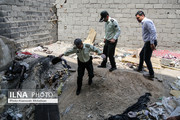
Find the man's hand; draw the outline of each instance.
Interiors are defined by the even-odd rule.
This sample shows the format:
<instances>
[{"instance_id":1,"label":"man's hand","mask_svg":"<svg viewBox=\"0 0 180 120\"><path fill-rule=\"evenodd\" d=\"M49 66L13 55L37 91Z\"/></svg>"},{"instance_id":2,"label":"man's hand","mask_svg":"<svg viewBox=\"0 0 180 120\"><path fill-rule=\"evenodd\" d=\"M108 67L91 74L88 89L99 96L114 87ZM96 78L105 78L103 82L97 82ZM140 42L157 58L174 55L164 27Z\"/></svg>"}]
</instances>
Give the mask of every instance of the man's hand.
<instances>
[{"instance_id":1,"label":"man's hand","mask_svg":"<svg viewBox=\"0 0 180 120\"><path fill-rule=\"evenodd\" d=\"M111 39L110 41L111 43L115 43L115 39Z\"/></svg>"},{"instance_id":2,"label":"man's hand","mask_svg":"<svg viewBox=\"0 0 180 120\"><path fill-rule=\"evenodd\" d=\"M153 52L153 50L157 50L156 49L154 44L150 44L150 46Z\"/></svg>"},{"instance_id":3,"label":"man's hand","mask_svg":"<svg viewBox=\"0 0 180 120\"><path fill-rule=\"evenodd\" d=\"M106 41L106 39L104 39L104 44Z\"/></svg>"},{"instance_id":4,"label":"man's hand","mask_svg":"<svg viewBox=\"0 0 180 120\"><path fill-rule=\"evenodd\" d=\"M64 54L60 54L59 57L60 59L63 55L64 57Z\"/></svg>"}]
</instances>

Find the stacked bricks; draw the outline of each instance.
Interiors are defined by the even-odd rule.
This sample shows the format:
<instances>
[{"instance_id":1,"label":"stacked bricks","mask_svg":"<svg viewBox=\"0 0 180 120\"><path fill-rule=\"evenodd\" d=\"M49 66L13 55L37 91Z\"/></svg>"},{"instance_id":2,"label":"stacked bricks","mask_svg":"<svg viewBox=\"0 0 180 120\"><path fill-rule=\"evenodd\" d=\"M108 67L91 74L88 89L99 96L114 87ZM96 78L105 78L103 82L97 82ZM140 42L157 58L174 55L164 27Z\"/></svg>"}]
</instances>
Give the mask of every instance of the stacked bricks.
<instances>
[{"instance_id":1,"label":"stacked bricks","mask_svg":"<svg viewBox=\"0 0 180 120\"><path fill-rule=\"evenodd\" d=\"M94 28L96 30L97 34L96 38L96 42L102 42L104 37L104 23L99 23L100 15L101 10L107 10L112 18L115 18L118 22L120 26L121 30L121 34L119 38L118 45L120 47L138 48L143 46L142 35L142 31L141 24L138 23L135 17L136 12L140 10L144 10L146 17L152 19L155 25L157 30L158 42L158 48L163 49L180 50L180 0L68 0L64 3L65 0L57 0L57 14L59 19L58 22L58 40L73 42L74 38L80 38L85 40L88 35L90 28Z\"/></svg>"},{"instance_id":2,"label":"stacked bricks","mask_svg":"<svg viewBox=\"0 0 180 120\"><path fill-rule=\"evenodd\" d=\"M55 0L0 0L0 35L4 36L11 39L14 39L19 47L23 48L28 47L36 46L40 44L42 45L50 43L57 41L57 24L53 24L51 21L51 17L55 14L49 10L53 7L53 3L55 3Z\"/></svg>"}]
</instances>

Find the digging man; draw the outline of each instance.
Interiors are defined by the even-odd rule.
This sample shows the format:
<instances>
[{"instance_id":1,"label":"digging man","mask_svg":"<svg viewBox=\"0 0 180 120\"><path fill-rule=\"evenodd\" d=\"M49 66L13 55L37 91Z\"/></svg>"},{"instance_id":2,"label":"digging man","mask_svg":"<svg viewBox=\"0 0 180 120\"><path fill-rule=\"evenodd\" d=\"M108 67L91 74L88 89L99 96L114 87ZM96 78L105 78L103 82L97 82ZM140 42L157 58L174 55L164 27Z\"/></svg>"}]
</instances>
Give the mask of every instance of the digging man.
<instances>
[{"instance_id":1,"label":"digging man","mask_svg":"<svg viewBox=\"0 0 180 120\"><path fill-rule=\"evenodd\" d=\"M136 69L135 70L139 72L141 72L143 67L143 62L145 61L146 64L149 71L149 74L143 74L144 76L145 77L152 80L154 77L154 73L152 65L151 60L150 60L152 55L153 49L154 51L157 44L157 42L156 29L154 24L151 19L146 18L144 12L142 11L138 11L135 16L136 16L137 21L142 24L142 36L144 43L144 45L140 53L140 58L139 67Z\"/></svg>"},{"instance_id":2,"label":"digging man","mask_svg":"<svg viewBox=\"0 0 180 120\"><path fill-rule=\"evenodd\" d=\"M92 79L94 76L92 61L92 56L90 56L90 51L95 52L102 56L102 58L105 58L105 55L101 53L103 52L101 51L97 48L89 44L83 44L81 39L76 39L75 38L74 43L75 46L71 49L67 51L63 54L62 53L59 57L61 58L63 56L67 56L71 54L76 53L77 57L78 55L77 61L78 59L78 71L77 82L77 86L76 95L79 95L81 90L83 77L84 76L85 68L87 69L89 78L88 83L90 86L92 83Z\"/></svg>"}]
</instances>

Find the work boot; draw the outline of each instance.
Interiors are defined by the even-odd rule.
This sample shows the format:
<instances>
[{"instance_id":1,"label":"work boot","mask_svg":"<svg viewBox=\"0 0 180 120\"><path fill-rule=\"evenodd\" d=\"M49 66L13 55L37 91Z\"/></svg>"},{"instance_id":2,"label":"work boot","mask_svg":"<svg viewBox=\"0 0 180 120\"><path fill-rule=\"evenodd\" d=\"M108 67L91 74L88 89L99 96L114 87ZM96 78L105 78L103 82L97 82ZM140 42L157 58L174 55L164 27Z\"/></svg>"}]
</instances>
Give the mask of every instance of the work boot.
<instances>
[{"instance_id":1,"label":"work boot","mask_svg":"<svg viewBox=\"0 0 180 120\"><path fill-rule=\"evenodd\" d=\"M148 79L151 80L153 80L154 76L155 75L151 75L148 73L144 73L143 76Z\"/></svg>"},{"instance_id":2,"label":"work boot","mask_svg":"<svg viewBox=\"0 0 180 120\"><path fill-rule=\"evenodd\" d=\"M88 83L88 85L91 85L92 83L92 78L89 78Z\"/></svg>"},{"instance_id":3,"label":"work boot","mask_svg":"<svg viewBox=\"0 0 180 120\"><path fill-rule=\"evenodd\" d=\"M81 90L81 88L77 88L76 93L76 95L79 95Z\"/></svg>"},{"instance_id":4,"label":"work boot","mask_svg":"<svg viewBox=\"0 0 180 120\"><path fill-rule=\"evenodd\" d=\"M112 67L114 68L110 68L109 71L110 72L111 72L117 69L116 67Z\"/></svg>"},{"instance_id":5,"label":"work boot","mask_svg":"<svg viewBox=\"0 0 180 120\"><path fill-rule=\"evenodd\" d=\"M96 67L101 68L106 68L106 66L99 65Z\"/></svg>"}]
</instances>

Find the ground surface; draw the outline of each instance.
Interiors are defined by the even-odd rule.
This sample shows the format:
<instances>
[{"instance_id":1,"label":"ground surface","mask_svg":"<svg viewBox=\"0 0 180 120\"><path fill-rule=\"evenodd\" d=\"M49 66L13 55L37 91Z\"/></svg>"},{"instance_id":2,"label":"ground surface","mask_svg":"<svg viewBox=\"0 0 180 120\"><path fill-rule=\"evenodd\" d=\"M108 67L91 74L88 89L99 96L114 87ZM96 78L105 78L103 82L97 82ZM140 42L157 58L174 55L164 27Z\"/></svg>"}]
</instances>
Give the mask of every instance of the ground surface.
<instances>
[{"instance_id":1,"label":"ground surface","mask_svg":"<svg viewBox=\"0 0 180 120\"><path fill-rule=\"evenodd\" d=\"M93 79L93 83L90 87L88 84L88 76L86 71L83 81L82 91L78 97L75 93L76 91L76 83L77 73L71 73L71 75L66 81L62 94L59 98L59 106L60 116L61 120L102 120L108 117L112 114L113 115L122 113L125 109L135 103L139 97L143 95L147 92L149 92L152 94L151 101L152 102L158 101L159 98L163 96L169 96L169 88L168 81L172 81L176 79L177 76L180 76L179 71L172 70L168 69L158 69L160 70L155 69L156 77L164 82L159 82L156 78L154 81L146 80L141 73L137 73L130 69L122 63L117 60L118 68L117 70L112 72L112 73L107 70L110 67L101 69L96 66L100 63L101 59L93 59L94 67L94 72L95 76ZM72 45L64 43L58 44L56 43L48 46L48 48L54 52L51 54L57 56L62 53L68 48L72 47ZM74 56L64 57L75 70L77 67L77 62ZM42 55L47 55L46 53L40 52L35 52Z\"/></svg>"}]
</instances>

